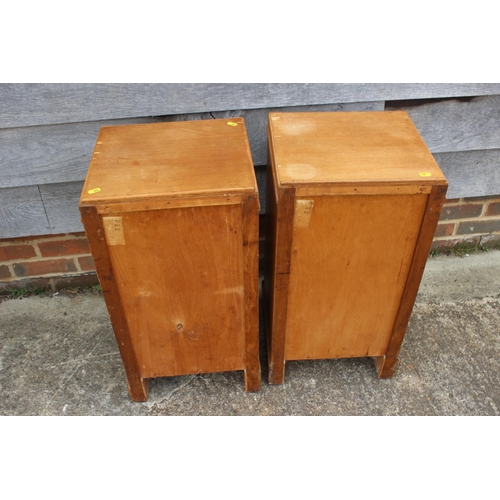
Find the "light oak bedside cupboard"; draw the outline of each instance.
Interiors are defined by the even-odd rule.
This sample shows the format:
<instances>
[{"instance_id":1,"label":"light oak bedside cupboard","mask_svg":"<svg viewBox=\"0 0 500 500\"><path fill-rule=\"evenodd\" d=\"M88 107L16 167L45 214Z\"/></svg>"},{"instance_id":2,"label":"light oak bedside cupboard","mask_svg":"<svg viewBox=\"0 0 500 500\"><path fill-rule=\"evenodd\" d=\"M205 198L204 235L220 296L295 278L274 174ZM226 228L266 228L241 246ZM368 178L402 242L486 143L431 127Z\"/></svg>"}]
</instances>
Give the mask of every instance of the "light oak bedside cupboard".
<instances>
[{"instance_id":1,"label":"light oak bedside cupboard","mask_svg":"<svg viewBox=\"0 0 500 500\"><path fill-rule=\"evenodd\" d=\"M268 127L267 234L265 291L268 308L267 321L270 383L283 384L286 360L298 360L359 357L374 357L378 376L385 379L393 376L399 353L427 259L447 187L446 180L407 113L406 112L270 113Z\"/></svg>"},{"instance_id":2,"label":"light oak bedside cupboard","mask_svg":"<svg viewBox=\"0 0 500 500\"><path fill-rule=\"evenodd\" d=\"M258 220L259 204L256 180L243 118L224 120L193 121L105 127L100 129L80 200L80 211L107 307L125 368L131 400L147 401L149 378L201 373L244 370L246 391L258 391L261 383L258 334Z\"/></svg>"}]
</instances>

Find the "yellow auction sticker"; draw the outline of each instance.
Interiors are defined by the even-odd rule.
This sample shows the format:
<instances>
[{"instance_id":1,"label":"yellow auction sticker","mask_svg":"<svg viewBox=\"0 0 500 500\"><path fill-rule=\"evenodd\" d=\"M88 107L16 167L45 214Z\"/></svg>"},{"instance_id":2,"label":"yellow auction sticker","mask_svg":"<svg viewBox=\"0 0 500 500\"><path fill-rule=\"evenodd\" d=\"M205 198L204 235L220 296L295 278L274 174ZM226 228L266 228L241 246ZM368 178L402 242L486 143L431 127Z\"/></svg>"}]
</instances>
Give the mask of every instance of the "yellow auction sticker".
<instances>
[{"instance_id":1,"label":"yellow auction sticker","mask_svg":"<svg viewBox=\"0 0 500 500\"><path fill-rule=\"evenodd\" d=\"M227 125L232 126L233 126L233 127L238 125L237 123L233 122L229 121L231 122L227 122Z\"/></svg>"},{"instance_id":2,"label":"yellow auction sticker","mask_svg":"<svg viewBox=\"0 0 500 500\"><path fill-rule=\"evenodd\" d=\"M422 177L430 177L431 175L431 173L427 172L421 172L419 175Z\"/></svg>"},{"instance_id":3,"label":"yellow auction sticker","mask_svg":"<svg viewBox=\"0 0 500 500\"><path fill-rule=\"evenodd\" d=\"M93 194L97 193L101 191L101 188L95 188L90 190L89 189L88 194Z\"/></svg>"}]
</instances>

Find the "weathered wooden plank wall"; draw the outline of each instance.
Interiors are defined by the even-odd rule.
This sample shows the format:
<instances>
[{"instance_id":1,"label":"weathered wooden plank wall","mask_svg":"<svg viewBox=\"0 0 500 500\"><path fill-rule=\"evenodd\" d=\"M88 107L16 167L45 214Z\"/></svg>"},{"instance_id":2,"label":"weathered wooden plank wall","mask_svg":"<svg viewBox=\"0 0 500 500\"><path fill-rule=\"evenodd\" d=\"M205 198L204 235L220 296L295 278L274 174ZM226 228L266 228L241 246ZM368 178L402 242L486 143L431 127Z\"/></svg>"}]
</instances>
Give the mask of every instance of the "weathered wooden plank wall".
<instances>
[{"instance_id":1,"label":"weathered wooden plank wall","mask_svg":"<svg viewBox=\"0 0 500 500\"><path fill-rule=\"evenodd\" d=\"M51 234L49 225L38 186L29 186L25 187L18 187L6 189L0 191L0 232L1 238L12 238L21 236L41 234Z\"/></svg>"},{"instance_id":2,"label":"weathered wooden plank wall","mask_svg":"<svg viewBox=\"0 0 500 500\"><path fill-rule=\"evenodd\" d=\"M402 101L386 102L385 110L403 109L408 112L429 148L448 179L449 187L447 195L448 199L463 197L486 196L500 194L500 95L467 98L409 102Z\"/></svg>"},{"instance_id":3,"label":"weathered wooden plank wall","mask_svg":"<svg viewBox=\"0 0 500 500\"><path fill-rule=\"evenodd\" d=\"M54 184L48 184L39 186L41 196L47 217L51 234L60 234L70 232L75 232L83 230L80 220L80 215L78 207L78 203L83 185L83 181L77 181L73 182L66 182Z\"/></svg>"},{"instance_id":4,"label":"weathered wooden plank wall","mask_svg":"<svg viewBox=\"0 0 500 500\"><path fill-rule=\"evenodd\" d=\"M500 149L499 121L500 117L500 95L464 99L448 99L439 101L414 103L398 102L387 102L385 109L405 109L410 115L430 150L434 153L469 150Z\"/></svg>"},{"instance_id":5,"label":"weathered wooden plank wall","mask_svg":"<svg viewBox=\"0 0 500 500\"><path fill-rule=\"evenodd\" d=\"M115 120L54 125L0 129L0 188L82 180L85 175L100 127L107 125L119 125L131 123L148 123L160 120L153 118L140 118L136 119Z\"/></svg>"},{"instance_id":6,"label":"weathered wooden plank wall","mask_svg":"<svg viewBox=\"0 0 500 500\"><path fill-rule=\"evenodd\" d=\"M366 83L278 84L180 84L3 84L0 88L0 128L125 118L245 109L355 102L471 96L500 94L500 84L407 84Z\"/></svg>"},{"instance_id":7,"label":"weathered wooden plank wall","mask_svg":"<svg viewBox=\"0 0 500 500\"><path fill-rule=\"evenodd\" d=\"M246 122L261 195L261 210L265 211L266 122L269 111L279 109L283 111L334 111L406 109L409 113L450 182L448 198L494 195L500 193L500 84L0 84L0 238L82 231L77 206L79 195L99 128L104 125L202 119L237 116L243 116Z\"/></svg>"},{"instance_id":8,"label":"weathered wooden plank wall","mask_svg":"<svg viewBox=\"0 0 500 500\"><path fill-rule=\"evenodd\" d=\"M82 180L85 176L100 126L118 125L130 123L148 123L162 121L194 120L241 116L245 117L254 165L266 165L266 127L268 114L272 109L241 110L157 117L114 120L53 125L0 129L0 188ZM290 107L280 109L301 111L314 110L320 111L359 110L384 110L384 102L375 103L367 102L362 103L334 104L330 105Z\"/></svg>"}]
</instances>

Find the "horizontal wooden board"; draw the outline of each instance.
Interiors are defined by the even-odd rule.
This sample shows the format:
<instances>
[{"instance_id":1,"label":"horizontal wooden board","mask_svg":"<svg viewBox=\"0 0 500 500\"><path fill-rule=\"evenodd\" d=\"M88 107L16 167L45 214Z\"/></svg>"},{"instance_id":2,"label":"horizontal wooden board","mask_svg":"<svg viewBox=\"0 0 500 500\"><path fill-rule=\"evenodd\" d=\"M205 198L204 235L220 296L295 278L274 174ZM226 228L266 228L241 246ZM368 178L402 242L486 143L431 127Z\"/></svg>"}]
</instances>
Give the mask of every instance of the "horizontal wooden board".
<instances>
[{"instance_id":1,"label":"horizontal wooden board","mask_svg":"<svg viewBox=\"0 0 500 500\"><path fill-rule=\"evenodd\" d=\"M206 207L211 206L234 205L242 203L242 196L238 195L226 195L222 196L199 197L188 197L157 199L150 201L145 201L121 202L108 204L98 205L96 210L100 214L112 214L134 212L163 210L183 208Z\"/></svg>"},{"instance_id":2,"label":"horizontal wooden board","mask_svg":"<svg viewBox=\"0 0 500 500\"><path fill-rule=\"evenodd\" d=\"M437 153L433 155L448 180L449 186L447 193L447 198L451 199L465 197L488 196L500 194L500 149L493 150L475 151L444 153Z\"/></svg>"},{"instance_id":3,"label":"horizontal wooden board","mask_svg":"<svg viewBox=\"0 0 500 500\"><path fill-rule=\"evenodd\" d=\"M13 238L46 234L50 234L50 228L44 208L39 190L37 186L30 186L28 187L23 187L0 189L0 239Z\"/></svg>"},{"instance_id":4,"label":"horizontal wooden board","mask_svg":"<svg viewBox=\"0 0 500 500\"><path fill-rule=\"evenodd\" d=\"M500 94L500 84L496 83L284 83L162 83L150 84L116 83L85 84L81 83L27 83L23 84L5 83L0 85L0 128L15 127L147 116L169 115L200 112L224 111L230 109L246 109L353 102Z\"/></svg>"},{"instance_id":5,"label":"horizontal wooden board","mask_svg":"<svg viewBox=\"0 0 500 500\"><path fill-rule=\"evenodd\" d=\"M496 149L500 148L500 95L474 97L469 100L452 99L407 106L401 106L397 103L386 103L386 109L405 109L409 114L430 150L434 153L475 150Z\"/></svg>"},{"instance_id":6,"label":"horizontal wooden board","mask_svg":"<svg viewBox=\"0 0 500 500\"><path fill-rule=\"evenodd\" d=\"M80 218L78 204L83 185L82 181L44 185L39 186L42 199L50 226L50 230L52 234L58 234L84 231Z\"/></svg>"},{"instance_id":7,"label":"horizontal wooden board","mask_svg":"<svg viewBox=\"0 0 500 500\"><path fill-rule=\"evenodd\" d=\"M0 129L0 188L77 181L84 180L98 133L101 126L113 126L129 124L158 122L163 120L156 118L137 118L122 120L114 120L58 125L5 129Z\"/></svg>"},{"instance_id":8,"label":"horizontal wooden board","mask_svg":"<svg viewBox=\"0 0 500 500\"><path fill-rule=\"evenodd\" d=\"M409 183L397 183L385 182L382 184L361 184L357 183L353 184L319 184L315 186L304 186L298 185L295 188L295 197L325 196L340 195L347 196L370 195L410 194L429 194L432 190L433 184L422 185Z\"/></svg>"}]
</instances>

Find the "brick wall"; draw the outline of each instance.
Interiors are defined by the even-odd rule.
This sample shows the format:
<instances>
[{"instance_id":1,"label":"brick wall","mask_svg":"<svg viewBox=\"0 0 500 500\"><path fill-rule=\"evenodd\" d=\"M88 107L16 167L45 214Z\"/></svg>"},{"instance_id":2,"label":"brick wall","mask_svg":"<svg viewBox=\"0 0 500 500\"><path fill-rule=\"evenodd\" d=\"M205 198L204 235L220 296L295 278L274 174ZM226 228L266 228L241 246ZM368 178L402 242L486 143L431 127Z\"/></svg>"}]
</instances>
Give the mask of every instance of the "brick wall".
<instances>
[{"instance_id":1,"label":"brick wall","mask_svg":"<svg viewBox=\"0 0 500 500\"><path fill-rule=\"evenodd\" d=\"M467 198L447 200L443 208L432 246L433 250L444 253L448 253L460 246L474 250L485 248L500 248L500 197L481 197L479 198Z\"/></svg>"},{"instance_id":2,"label":"brick wall","mask_svg":"<svg viewBox=\"0 0 500 500\"><path fill-rule=\"evenodd\" d=\"M0 293L7 293L10 289L29 288L47 288L56 289L68 286L80 286L98 284L88 243L84 233L77 233L21 239L14 239L0 240Z\"/></svg>"},{"instance_id":3,"label":"brick wall","mask_svg":"<svg viewBox=\"0 0 500 500\"><path fill-rule=\"evenodd\" d=\"M9 293L11 289L28 288L50 288L54 290L70 286L81 286L94 285L98 283L88 243L83 233L20 239L0 240L0 293ZM494 197L471 198L448 200L444 205L431 250L451 254L457 248L472 250L483 248L500 248L500 196ZM262 259L264 247L264 217L261 216L260 255Z\"/></svg>"}]
</instances>

